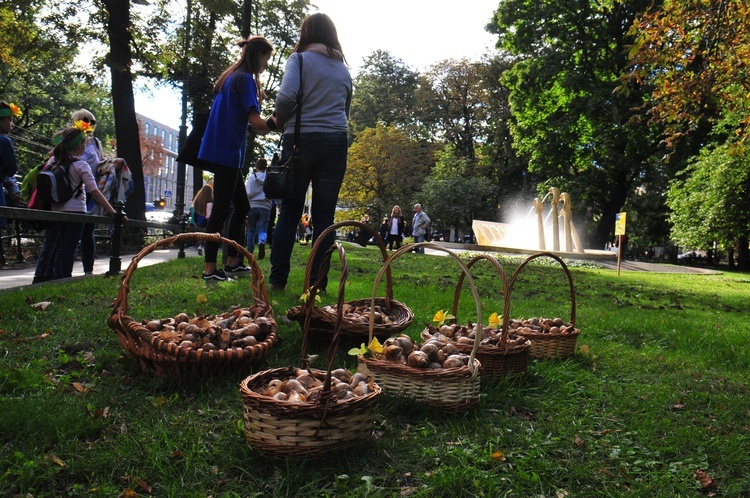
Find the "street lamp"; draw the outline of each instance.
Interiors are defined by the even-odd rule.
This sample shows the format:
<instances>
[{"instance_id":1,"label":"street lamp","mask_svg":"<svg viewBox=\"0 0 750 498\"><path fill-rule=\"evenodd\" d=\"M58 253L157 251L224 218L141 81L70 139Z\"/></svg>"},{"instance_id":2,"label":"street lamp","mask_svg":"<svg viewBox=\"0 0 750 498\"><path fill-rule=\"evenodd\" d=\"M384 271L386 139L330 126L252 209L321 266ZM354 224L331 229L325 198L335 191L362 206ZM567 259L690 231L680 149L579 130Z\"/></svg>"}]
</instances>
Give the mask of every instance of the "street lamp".
<instances>
[{"instance_id":1,"label":"street lamp","mask_svg":"<svg viewBox=\"0 0 750 498\"><path fill-rule=\"evenodd\" d=\"M184 146L187 136L187 118L189 69L190 28L192 0L187 0L185 26L185 34L182 87L182 99L181 124L179 128L178 143L179 149ZM178 215L182 218L185 210L185 196L186 164L181 161L177 161L177 187L175 207ZM184 245L181 243L178 254L178 259L185 259Z\"/></svg>"}]
</instances>

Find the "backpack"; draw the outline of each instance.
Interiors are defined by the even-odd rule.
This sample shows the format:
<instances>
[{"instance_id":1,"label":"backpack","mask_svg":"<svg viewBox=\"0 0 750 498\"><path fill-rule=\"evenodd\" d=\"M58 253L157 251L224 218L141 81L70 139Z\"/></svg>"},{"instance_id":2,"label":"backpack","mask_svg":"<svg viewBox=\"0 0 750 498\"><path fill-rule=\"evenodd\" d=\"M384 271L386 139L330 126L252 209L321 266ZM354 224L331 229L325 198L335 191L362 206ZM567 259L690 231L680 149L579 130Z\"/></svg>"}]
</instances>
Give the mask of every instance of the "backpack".
<instances>
[{"instance_id":1,"label":"backpack","mask_svg":"<svg viewBox=\"0 0 750 498\"><path fill-rule=\"evenodd\" d=\"M37 196L39 201L54 203L65 203L75 196L76 197L80 196L81 190L81 183L76 187L72 186L70 180L70 171L71 163L65 164L58 162L43 170L37 175Z\"/></svg>"},{"instance_id":2,"label":"backpack","mask_svg":"<svg viewBox=\"0 0 750 498\"><path fill-rule=\"evenodd\" d=\"M38 174L40 173L46 164L47 163L43 163L32 168L23 178L21 186L21 192L22 198L24 202L29 203L31 199L32 194L36 188Z\"/></svg>"}]
</instances>

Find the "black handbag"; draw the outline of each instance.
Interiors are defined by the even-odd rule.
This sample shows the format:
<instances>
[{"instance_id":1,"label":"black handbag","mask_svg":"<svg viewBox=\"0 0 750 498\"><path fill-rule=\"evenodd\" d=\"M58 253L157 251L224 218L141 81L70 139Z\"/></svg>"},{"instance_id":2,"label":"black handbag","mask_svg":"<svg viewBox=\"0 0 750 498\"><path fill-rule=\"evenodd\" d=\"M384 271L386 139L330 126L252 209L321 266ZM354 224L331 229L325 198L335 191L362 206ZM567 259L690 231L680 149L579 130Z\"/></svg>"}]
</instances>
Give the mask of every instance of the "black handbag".
<instances>
[{"instance_id":1,"label":"black handbag","mask_svg":"<svg viewBox=\"0 0 750 498\"><path fill-rule=\"evenodd\" d=\"M177 157L177 162L181 162L187 164L204 171L215 172L213 164L198 157L202 139L206 129L209 117L209 113L195 113L193 121L193 126L190 133L186 138L185 143L181 148Z\"/></svg>"},{"instance_id":2,"label":"black handbag","mask_svg":"<svg viewBox=\"0 0 750 498\"><path fill-rule=\"evenodd\" d=\"M300 85L296 101L296 116L293 148L291 154L283 164L278 153L274 153L270 164L267 169L263 189L265 196L269 199L288 200L294 196L294 171L299 159L298 143L299 143L301 106L303 90L302 83L302 78L303 58L301 53L298 53L299 63Z\"/></svg>"}]
</instances>

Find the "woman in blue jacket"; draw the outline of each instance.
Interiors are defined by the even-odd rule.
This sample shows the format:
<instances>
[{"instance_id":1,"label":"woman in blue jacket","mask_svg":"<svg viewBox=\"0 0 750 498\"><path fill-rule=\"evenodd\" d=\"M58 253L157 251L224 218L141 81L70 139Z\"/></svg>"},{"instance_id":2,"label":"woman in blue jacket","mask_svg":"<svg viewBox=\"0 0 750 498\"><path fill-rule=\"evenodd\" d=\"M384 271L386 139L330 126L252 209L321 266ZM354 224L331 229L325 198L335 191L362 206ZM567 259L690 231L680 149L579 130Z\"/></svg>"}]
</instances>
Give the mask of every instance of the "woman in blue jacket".
<instances>
[{"instance_id":1,"label":"woman in blue jacket","mask_svg":"<svg viewBox=\"0 0 750 498\"><path fill-rule=\"evenodd\" d=\"M214 85L214 99L198 157L212 164L214 175L214 203L206 228L207 233L221 232L227 217L232 212L226 237L243 246L244 242L242 235L245 217L249 209L249 205L244 186L243 171L248 122L256 133L267 133L269 129L265 119L260 116L262 92L259 76L266 69L274 48L263 36L252 36L239 42L242 52L240 59L224 71ZM246 273L252 269L240 264L237 252L233 247L228 247L225 270L217 269L218 243L206 243L205 252L203 280L227 280L227 275Z\"/></svg>"}]
</instances>

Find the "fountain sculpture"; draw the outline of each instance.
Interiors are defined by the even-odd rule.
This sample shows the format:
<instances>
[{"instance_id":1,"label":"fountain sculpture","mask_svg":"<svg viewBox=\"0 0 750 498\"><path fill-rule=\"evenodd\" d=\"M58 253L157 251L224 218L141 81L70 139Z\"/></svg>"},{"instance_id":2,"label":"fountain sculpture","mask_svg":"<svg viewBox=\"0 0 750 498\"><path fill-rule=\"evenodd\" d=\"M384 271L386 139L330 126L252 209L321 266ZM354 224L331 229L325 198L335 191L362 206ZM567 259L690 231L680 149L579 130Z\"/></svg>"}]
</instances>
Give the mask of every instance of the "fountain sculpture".
<instances>
[{"instance_id":1,"label":"fountain sculpture","mask_svg":"<svg viewBox=\"0 0 750 498\"><path fill-rule=\"evenodd\" d=\"M560 252L560 237L564 240L564 252L583 254L584 249L573 222L571 200L570 195L556 187L552 187L543 199L535 198L531 209L523 223L502 223L479 220L474 220L472 227L477 239L477 245L505 248ZM535 238L528 221L529 216L532 212L536 212L536 221L537 229ZM544 202L550 196L551 210L544 217ZM551 240L551 248L548 248L547 240ZM562 217L562 231L559 225Z\"/></svg>"}]
</instances>

